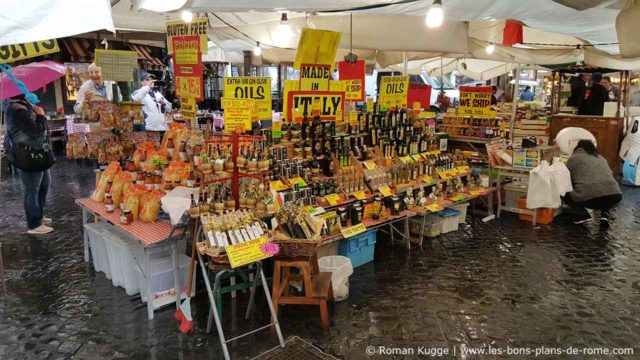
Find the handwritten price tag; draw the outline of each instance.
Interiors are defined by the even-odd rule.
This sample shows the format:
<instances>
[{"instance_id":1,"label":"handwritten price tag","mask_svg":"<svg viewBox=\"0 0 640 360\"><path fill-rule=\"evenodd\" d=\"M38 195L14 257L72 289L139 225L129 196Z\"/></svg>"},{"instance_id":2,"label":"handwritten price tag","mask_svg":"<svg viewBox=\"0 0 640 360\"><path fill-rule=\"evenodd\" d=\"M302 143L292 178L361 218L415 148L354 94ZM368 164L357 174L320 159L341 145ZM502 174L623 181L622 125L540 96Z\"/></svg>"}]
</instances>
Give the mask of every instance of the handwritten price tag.
<instances>
[{"instance_id":1,"label":"handwritten price tag","mask_svg":"<svg viewBox=\"0 0 640 360\"><path fill-rule=\"evenodd\" d=\"M422 177L422 179L425 183L430 184L434 184L438 181L430 176L426 175Z\"/></svg>"},{"instance_id":2,"label":"handwritten price tag","mask_svg":"<svg viewBox=\"0 0 640 360\"><path fill-rule=\"evenodd\" d=\"M393 193L391 189L387 186L382 186L378 188L378 189L383 196L388 197L386 196L391 196Z\"/></svg>"},{"instance_id":3,"label":"handwritten price tag","mask_svg":"<svg viewBox=\"0 0 640 360\"><path fill-rule=\"evenodd\" d=\"M441 179L443 179L447 180L452 178L452 174L447 170L443 171L438 171L438 174Z\"/></svg>"},{"instance_id":4,"label":"handwritten price tag","mask_svg":"<svg viewBox=\"0 0 640 360\"><path fill-rule=\"evenodd\" d=\"M467 174L471 173L471 170L469 166L461 166L457 168L457 169L460 174Z\"/></svg>"},{"instance_id":5,"label":"handwritten price tag","mask_svg":"<svg viewBox=\"0 0 640 360\"><path fill-rule=\"evenodd\" d=\"M271 181L270 184L270 188L276 191L281 191L290 189L289 188L289 187L279 180L275 180L277 181Z\"/></svg>"},{"instance_id":6,"label":"handwritten price tag","mask_svg":"<svg viewBox=\"0 0 640 360\"><path fill-rule=\"evenodd\" d=\"M444 207L436 203L434 203L426 206L426 209L432 212L438 212L443 210L444 208Z\"/></svg>"},{"instance_id":7,"label":"handwritten price tag","mask_svg":"<svg viewBox=\"0 0 640 360\"><path fill-rule=\"evenodd\" d=\"M273 256L273 254L268 254L262 251L262 245L269 242L264 236L257 239L226 247L226 251L231 264L231 267L234 268L249 264Z\"/></svg>"},{"instance_id":8,"label":"handwritten price tag","mask_svg":"<svg viewBox=\"0 0 640 360\"><path fill-rule=\"evenodd\" d=\"M483 189L479 189L477 190L473 190L469 191L470 195L475 196L485 195L489 192L487 190Z\"/></svg>"},{"instance_id":9,"label":"handwritten price tag","mask_svg":"<svg viewBox=\"0 0 640 360\"><path fill-rule=\"evenodd\" d=\"M293 185L293 184L297 184L301 187L303 187L307 185L305 181L300 177L295 177L290 179L289 178L289 182Z\"/></svg>"},{"instance_id":10,"label":"handwritten price tag","mask_svg":"<svg viewBox=\"0 0 640 360\"><path fill-rule=\"evenodd\" d=\"M403 156L405 157L401 157L400 160L405 164L409 164L413 162L413 158L410 156Z\"/></svg>"},{"instance_id":11,"label":"handwritten price tag","mask_svg":"<svg viewBox=\"0 0 640 360\"><path fill-rule=\"evenodd\" d=\"M451 200L455 202L465 200L467 197L465 195L461 194L448 198Z\"/></svg>"},{"instance_id":12,"label":"handwritten price tag","mask_svg":"<svg viewBox=\"0 0 640 360\"><path fill-rule=\"evenodd\" d=\"M358 200L363 200L367 198L368 197L366 193L363 191L357 191L352 193L352 195Z\"/></svg>"},{"instance_id":13,"label":"handwritten price tag","mask_svg":"<svg viewBox=\"0 0 640 360\"><path fill-rule=\"evenodd\" d=\"M371 160L364 162L364 166L369 170L372 170L377 168L377 166L375 162Z\"/></svg>"},{"instance_id":14,"label":"handwritten price tag","mask_svg":"<svg viewBox=\"0 0 640 360\"><path fill-rule=\"evenodd\" d=\"M365 228L364 224L360 223L360 224L343 229L341 229L342 236L345 238L349 238L365 232L366 230L366 226Z\"/></svg>"},{"instance_id":15,"label":"handwritten price tag","mask_svg":"<svg viewBox=\"0 0 640 360\"><path fill-rule=\"evenodd\" d=\"M329 194L325 196L325 198L330 205L333 206L340 204L342 201L342 200L338 194Z\"/></svg>"}]
</instances>

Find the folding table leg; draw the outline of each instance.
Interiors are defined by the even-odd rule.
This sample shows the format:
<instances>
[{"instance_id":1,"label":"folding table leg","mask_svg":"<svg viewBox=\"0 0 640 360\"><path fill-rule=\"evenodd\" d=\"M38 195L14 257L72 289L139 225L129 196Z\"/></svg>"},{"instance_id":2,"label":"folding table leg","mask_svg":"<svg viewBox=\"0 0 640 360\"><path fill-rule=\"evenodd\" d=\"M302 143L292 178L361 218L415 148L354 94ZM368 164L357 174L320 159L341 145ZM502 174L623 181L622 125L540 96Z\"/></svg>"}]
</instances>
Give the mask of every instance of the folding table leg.
<instances>
[{"instance_id":1,"label":"folding table leg","mask_svg":"<svg viewBox=\"0 0 640 360\"><path fill-rule=\"evenodd\" d=\"M83 226L84 254L84 258L85 262L89 262L89 240L87 231L84 229L84 225L87 224L88 220L88 215L86 210L83 206L82 209L82 222Z\"/></svg>"},{"instance_id":2,"label":"folding table leg","mask_svg":"<svg viewBox=\"0 0 640 360\"><path fill-rule=\"evenodd\" d=\"M245 320L249 320L250 316L253 311L255 304L255 295L259 276L256 276L253 280L252 287L251 285L250 292L250 297L249 302L245 316ZM262 262L258 261L260 262L257 262L257 267L256 274L259 274L262 270Z\"/></svg>"},{"instance_id":3,"label":"folding table leg","mask_svg":"<svg viewBox=\"0 0 640 360\"><path fill-rule=\"evenodd\" d=\"M281 347L284 349L285 345L280 327L278 320L271 297L266 279L261 266L259 267L260 271L256 275L256 277L259 277L262 282L262 286L265 294L272 317L272 321L275 326L279 341Z\"/></svg>"},{"instance_id":4,"label":"folding table leg","mask_svg":"<svg viewBox=\"0 0 640 360\"><path fill-rule=\"evenodd\" d=\"M210 303L210 309L216 309L216 304L213 293L211 287L209 278L203 261L202 257L199 252L196 252L199 260L200 268L202 273ZM224 359L226 360L230 360L230 356L228 350L225 338L217 311L212 311L214 320L216 325L218 335L221 345L223 351ZM281 339L281 344L283 344Z\"/></svg>"},{"instance_id":5,"label":"folding table leg","mask_svg":"<svg viewBox=\"0 0 640 360\"><path fill-rule=\"evenodd\" d=\"M179 265L178 256L177 245L177 241L171 240L171 251L174 269L174 281L176 296L175 294L176 309L179 310L181 303L181 293Z\"/></svg>"},{"instance_id":6,"label":"folding table leg","mask_svg":"<svg viewBox=\"0 0 640 360\"><path fill-rule=\"evenodd\" d=\"M406 243L406 247L409 251L411 248L410 236L409 231L409 218L407 217L405 217L404 222L404 240Z\"/></svg>"},{"instance_id":7,"label":"folding table leg","mask_svg":"<svg viewBox=\"0 0 640 360\"><path fill-rule=\"evenodd\" d=\"M153 301L154 298L151 287L151 282L150 280L151 276L149 252L148 252L146 247L143 247L144 268L143 272L147 279L146 284L147 309L148 313L148 319L151 320L154 318L154 314Z\"/></svg>"},{"instance_id":8,"label":"folding table leg","mask_svg":"<svg viewBox=\"0 0 640 360\"><path fill-rule=\"evenodd\" d=\"M222 275L228 271L224 270L216 273L216 276L214 282L214 286L213 290L214 298L218 299L218 302L211 304L206 331L209 334L211 330L211 326L213 319L212 313L215 312L221 318L221 308L222 306L220 292L221 286L220 284ZM220 307L220 309L217 308Z\"/></svg>"}]
</instances>

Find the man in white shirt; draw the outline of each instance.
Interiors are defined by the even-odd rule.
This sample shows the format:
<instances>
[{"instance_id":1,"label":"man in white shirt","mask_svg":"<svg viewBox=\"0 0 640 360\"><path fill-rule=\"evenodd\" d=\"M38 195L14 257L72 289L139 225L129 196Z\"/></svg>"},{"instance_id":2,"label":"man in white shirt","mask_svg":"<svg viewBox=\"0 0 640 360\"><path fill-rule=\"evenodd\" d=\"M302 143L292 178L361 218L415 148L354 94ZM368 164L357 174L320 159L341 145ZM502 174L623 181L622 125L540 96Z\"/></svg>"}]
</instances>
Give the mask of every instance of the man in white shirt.
<instances>
[{"instance_id":1,"label":"man in white shirt","mask_svg":"<svg viewBox=\"0 0 640 360\"><path fill-rule=\"evenodd\" d=\"M74 106L75 113L80 114L85 101L98 100L103 100L112 101L114 97L113 90L113 86L114 82L110 81L103 81L102 79L101 68L93 63L89 65L88 69L90 80L85 81L78 91L76 103ZM122 102L122 95L116 83L116 96L117 102Z\"/></svg>"},{"instance_id":2,"label":"man in white shirt","mask_svg":"<svg viewBox=\"0 0 640 360\"><path fill-rule=\"evenodd\" d=\"M171 104L155 87L155 76L146 72L141 75L140 80L142 87L131 94L131 100L142 102L143 106L143 111L145 119L145 129L149 131L159 131L164 132L167 128L167 123L165 117L165 113L169 113L172 109Z\"/></svg>"}]
</instances>

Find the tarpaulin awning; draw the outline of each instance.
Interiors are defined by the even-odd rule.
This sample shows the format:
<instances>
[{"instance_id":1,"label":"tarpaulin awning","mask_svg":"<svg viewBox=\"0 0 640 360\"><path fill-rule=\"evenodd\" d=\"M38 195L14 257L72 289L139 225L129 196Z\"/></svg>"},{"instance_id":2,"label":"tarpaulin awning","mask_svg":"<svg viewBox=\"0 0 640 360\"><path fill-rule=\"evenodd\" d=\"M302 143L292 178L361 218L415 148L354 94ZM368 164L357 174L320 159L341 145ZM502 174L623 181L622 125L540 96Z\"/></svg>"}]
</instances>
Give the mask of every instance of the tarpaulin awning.
<instances>
[{"instance_id":1,"label":"tarpaulin awning","mask_svg":"<svg viewBox=\"0 0 640 360\"><path fill-rule=\"evenodd\" d=\"M25 43L30 42L68 37L74 35L101 30L116 31L112 19L110 2L106 0L58 0L54 1L36 0L1 0L0 5L0 46Z\"/></svg>"}]
</instances>

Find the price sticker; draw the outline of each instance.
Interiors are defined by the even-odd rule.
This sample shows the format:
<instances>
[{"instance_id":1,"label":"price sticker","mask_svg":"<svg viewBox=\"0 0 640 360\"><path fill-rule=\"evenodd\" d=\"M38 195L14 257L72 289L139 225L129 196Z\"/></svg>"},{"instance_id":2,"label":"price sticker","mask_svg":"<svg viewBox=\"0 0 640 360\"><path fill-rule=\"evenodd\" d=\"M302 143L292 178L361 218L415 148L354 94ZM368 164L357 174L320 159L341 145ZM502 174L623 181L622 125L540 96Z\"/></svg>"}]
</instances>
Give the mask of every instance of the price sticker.
<instances>
[{"instance_id":1,"label":"price sticker","mask_svg":"<svg viewBox=\"0 0 640 360\"><path fill-rule=\"evenodd\" d=\"M364 191L357 191L352 193L352 195L358 200L363 200L369 197L367 195Z\"/></svg>"},{"instance_id":2,"label":"price sticker","mask_svg":"<svg viewBox=\"0 0 640 360\"><path fill-rule=\"evenodd\" d=\"M393 195L393 193L389 186L382 186L378 188L378 189L382 195L386 197L389 196Z\"/></svg>"},{"instance_id":3,"label":"price sticker","mask_svg":"<svg viewBox=\"0 0 640 360\"><path fill-rule=\"evenodd\" d=\"M374 112L374 103L372 98L367 98L367 102L366 109L367 107L367 112L372 113Z\"/></svg>"},{"instance_id":4,"label":"price sticker","mask_svg":"<svg viewBox=\"0 0 640 360\"><path fill-rule=\"evenodd\" d=\"M452 177L451 173L447 170L443 171L438 171L438 174L441 179L443 179L447 180L452 178Z\"/></svg>"},{"instance_id":5,"label":"price sticker","mask_svg":"<svg viewBox=\"0 0 640 360\"><path fill-rule=\"evenodd\" d=\"M432 212L438 212L443 210L445 208L439 204L435 203L433 203L426 206L426 209Z\"/></svg>"},{"instance_id":6,"label":"price sticker","mask_svg":"<svg viewBox=\"0 0 640 360\"><path fill-rule=\"evenodd\" d=\"M455 202L460 201L462 201L466 199L468 197L462 194L458 194L458 195L453 196L449 198L451 200Z\"/></svg>"},{"instance_id":7,"label":"price sticker","mask_svg":"<svg viewBox=\"0 0 640 360\"><path fill-rule=\"evenodd\" d=\"M375 162L371 160L367 161L366 161L363 163L365 167L369 170L372 170L377 168L377 166Z\"/></svg>"},{"instance_id":8,"label":"price sticker","mask_svg":"<svg viewBox=\"0 0 640 360\"><path fill-rule=\"evenodd\" d=\"M364 224L360 223L360 224L342 229L341 230L342 236L345 238L349 238L360 234L366 232L366 228Z\"/></svg>"},{"instance_id":9,"label":"price sticker","mask_svg":"<svg viewBox=\"0 0 640 360\"><path fill-rule=\"evenodd\" d=\"M289 188L289 187L279 180L275 180L277 181L271 181L270 184L270 188L275 191L281 191L288 190Z\"/></svg>"},{"instance_id":10,"label":"price sticker","mask_svg":"<svg viewBox=\"0 0 640 360\"><path fill-rule=\"evenodd\" d=\"M422 177L422 180L426 183L430 185L434 184L438 181L437 180L428 175L426 175Z\"/></svg>"},{"instance_id":11,"label":"price sticker","mask_svg":"<svg viewBox=\"0 0 640 360\"><path fill-rule=\"evenodd\" d=\"M357 125L358 121L358 112L356 111L351 111L349 117L350 124L353 128L354 127Z\"/></svg>"},{"instance_id":12,"label":"price sticker","mask_svg":"<svg viewBox=\"0 0 640 360\"><path fill-rule=\"evenodd\" d=\"M413 102L413 109L414 111L418 111L418 113L421 109L421 103L419 102Z\"/></svg>"},{"instance_id":13,"label":"price sticker","mask_svg":"<svg viewBox=\"0 0 640 360\"><path fill-rule=\"evenodd\" d=\"M306 182L300 177L295 177L288 180L293 186L293 184L297 184L301 187L307 186Z\"/></svg>"},{"instance_id":14,"label":"price sticker","mask_svg":"<svg viewBox=\"0 0 640 360\"><path fill-rule=\"evenodd\" d=\"M334 193L335 194L329 194L325 196L325 198L330 205L333 206L340 204L342 201L342 200L339 195Z\"/></svg>"},{"instance_id":15,"label":"price sticker","mask_svg":"<svg viewBox=\"0 0 640 360\"><path fill-rule=\"evenodd\" d=\"M413 162L413 158L410 156L404 156L399 159L405 164L409 164Z\"/></svg>"}]
</instances>

